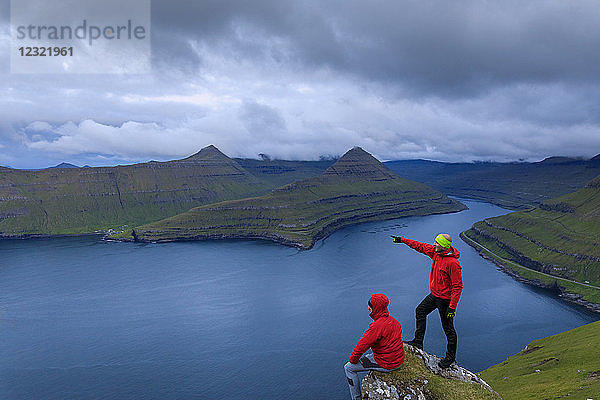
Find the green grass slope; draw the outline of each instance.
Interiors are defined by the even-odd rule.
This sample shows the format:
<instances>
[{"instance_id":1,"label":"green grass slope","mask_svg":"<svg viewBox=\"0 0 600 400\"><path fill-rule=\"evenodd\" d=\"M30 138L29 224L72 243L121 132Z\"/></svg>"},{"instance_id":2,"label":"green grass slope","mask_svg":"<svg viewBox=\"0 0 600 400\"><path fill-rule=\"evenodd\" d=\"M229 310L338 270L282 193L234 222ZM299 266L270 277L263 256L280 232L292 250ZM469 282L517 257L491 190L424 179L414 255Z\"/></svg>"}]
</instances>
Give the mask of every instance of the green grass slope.
<instances>
[{"instance_id":1,"label":"green grass slope","mask_svg":"<svg viewBox=\"0 0 600 400\"><path fill-rule=\"evenodd\" d=\"M399 177L361 148L353 148L320 176L304 180L281 187L264 196L224 202L198 207L177 216L136 228L137 240L151 241L191 240L227 238L249 238L266 239L303 248L310 248L319 239L344 226L368 221L395 218L404 216L451 212L465 209L463 205L424 185ZM119 238L131 238L131 232L124 232Z\"/></svg>"},{"instance_id":2,"label":"green grass slope","mask_svg":"<svg viewBox=\"0 0 600 400\"><path fill-rule=\"evenodd\" d=\"M178 214L199 205L225 200L267 193L273 187L249 173L236 162L223 154L212 145L185 159L166 162L150 162L125 166L90 168L51 168L39 171L15 170L7 168L0 168L0 237L15 237L31 235L73 234L92 232L122 225L138 225Z\"/></svg>"},{"instance_id":3,"label":"green grass slope","mask_svg":"<svg viewBox=\"0 0 600 400\"><path fill-rule=\"evenodd\" d=\"M531 342L524 350L501 363L487 369L481 373L482 378L506 399L514 400L569 399L575 400L600 399L600 359L598 351L600 347L600 320L566 332Z\"/></svg>"},{"instance_id":4,"label":"green grass slope","mask_svg":"<svg viewBox=\"0 0 600 400\"><path fill-rule=\"evenodd\" d=\"M594 286L600 286L600 176L593 180L584 188L577 191L545 202L535 209L516 212L478 222L465 233L467 237L484 246L496 255L530 269L554 276ZM585 300L595 303L600 303L600 290L555 279L518 268L514 264L503 262L505 266L514 270L527 279L536 279L546 284L566 287L569 292L580 293Z\"/></svg>"},{"instance_id":5,"label":"green grass slope","mask_svg":"<svg viewBox=\"0 0 600 400\"><path fill-rule=\"evenodd\" d=\"M499 205L511 209L525 209L537 206L544 201L575 191L583 187L592 179L600 174L600 155L589 160L585 160L562 157L552 157L540 162L530 163L446 163L422 160L406 160L385 162L386 166L399 175L425 184L448 195L477 199Z\"/></svg>"}]
</instances>

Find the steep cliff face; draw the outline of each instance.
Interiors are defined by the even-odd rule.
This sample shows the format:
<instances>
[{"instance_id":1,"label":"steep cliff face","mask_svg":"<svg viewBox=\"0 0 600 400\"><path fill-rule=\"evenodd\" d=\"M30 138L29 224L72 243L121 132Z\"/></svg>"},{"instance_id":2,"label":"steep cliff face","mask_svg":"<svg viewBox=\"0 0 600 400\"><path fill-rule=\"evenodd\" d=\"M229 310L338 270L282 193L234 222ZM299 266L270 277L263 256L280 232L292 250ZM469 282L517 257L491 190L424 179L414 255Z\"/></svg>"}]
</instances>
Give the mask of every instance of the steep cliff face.
<instances>
[{"instance_id":1,"label":"steep cliff face","mask_svg":"<svg viewBox=\"0 0 600 400\"><path fill-rule=\"evenodd\" d=\"M318 239L325 237L337 229L351 224L409 216L459 211L465 208L462 204L422 184L407 180L393 173L367 152L359 148L353 148L320 176L295 182L276 189L266 196L223 202L195 208L176 216L134 229L139 240L146 241L196 240L228 238L265 239L305 249L311 248ZM131 239L131 235L124 237L120 235L120 239Z\"/></svg>"},{"instance_id":2,"label":"steep cliff face","mask_svg":"<svg viewBox=\"0 0 600 400\"><path fill-rule=\"evenodd\" d=\"M363 398L371 400L473 400L501 400L500 395L492 390L490 386L478 376L472 372L455 364L444 370L440 369L437 365L439 358L409 345L405 345L405 361L402 367L390 373L370 372L362 381Z\"/></svg>"}]
</instances>

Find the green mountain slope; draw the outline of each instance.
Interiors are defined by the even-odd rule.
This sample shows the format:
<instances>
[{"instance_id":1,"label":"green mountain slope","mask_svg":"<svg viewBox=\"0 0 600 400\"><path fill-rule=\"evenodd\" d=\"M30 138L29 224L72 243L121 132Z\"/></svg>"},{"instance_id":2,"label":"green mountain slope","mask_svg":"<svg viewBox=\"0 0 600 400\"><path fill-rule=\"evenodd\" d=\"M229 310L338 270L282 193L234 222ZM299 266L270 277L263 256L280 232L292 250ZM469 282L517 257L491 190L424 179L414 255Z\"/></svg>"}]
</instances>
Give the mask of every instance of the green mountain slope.
<instances>
[{"instance_id":1,"label":"green mountain slope","mask_svg":"<svg viewBox=\"0 0 600 400\"><path fill-rule=\"evenodd\" d=\"M344 226L361 222L394 218L412 215L422 215L458 211L464 209L463 205L424 185L404 179L393 173L377 160L360 148L353 148L318 177L307 179L278 188L265 196L224 202L195 208L177 216L136 228L136 239L146 241L162 241L230 238L251 238L266 239L303 248L310 248L319 239ZM124 232L119 238L131 238L130 232Z\"/></svg>"},{"instance_id":2,"label":"green mountain slope","mask_svg":"<svg viewBox=\"0 0 600 400\"><path fill-rule=\"evenodd\" d=\"M530 269L554 276L576 281L583 284L600 287L600 176L593 180L584 188L572 193L544 202L537 208L526 211L521 211L477 222L472 228L465 232L466 237L484 246L496 255ZM519 268L510 263L502 262L505 267L512 269L525 278L531 280L537 280L546 285L562 286L570 292L582 294L585 300L595 303L600 303L600 291L591 287L554 279Z\"/></svg>"},{"instance_id":3,"label":"green mountain slope","mask_svg":"<svg viewBox=\"0 0 600 400\"><path fill-rule=\"evenodd\" d=\"M600 359L597 352L600 347L600 320L566 332L531 342L524 350L501 363L483 371L481 375L504 399L517 400L561 399L583 400L600 398Z\"/></svg>"},{"instance_id":4,"label":"green mountain slope","mask_svg":"<svg viewBox=\"0 0 600 400\"><path fill-rule=\"evenodd\" d=\"M544 201L575 191L583 187L592 179L600 174L600 155L589 160L585 160L562 157L552 157L540 162L530 163L446 163L422 160L387 161L385 165L393 171L406 178L426 184L448 195L471 198L493 203L509 209L525 209L537 206Z\"/></svg>"},{"instance_id":5,"label":"green mountain slope","mask_svg":"<svg viewBox=\"0 0 600 400\"><path fill-rule=\"evenodd\" d=\"M85 233L126 224L137 225L157 220L186 211L196 206L213 202L267 193L273 187L249 173L236 162L223 154L213 146L209 146L185 159L166 162L150 162L125 166L90 168L51 168L38 171L17 170L0 168L0 236L9 237L16 236Z\"/></svg>"},{"instance_id":6,"label":"green mountain slope","mask_svg":"<svg viewBox=\"0 0 600 400\"><path fill-rule=\"evenodd\" d=\"M310 178L315 177L321 174L336 161L332 160L320 161L298 161L276 160L265 160L243 159L235 158L234 160L250 173L269 185L273 189L293 182Z\"/></svg>"}]
</instances>

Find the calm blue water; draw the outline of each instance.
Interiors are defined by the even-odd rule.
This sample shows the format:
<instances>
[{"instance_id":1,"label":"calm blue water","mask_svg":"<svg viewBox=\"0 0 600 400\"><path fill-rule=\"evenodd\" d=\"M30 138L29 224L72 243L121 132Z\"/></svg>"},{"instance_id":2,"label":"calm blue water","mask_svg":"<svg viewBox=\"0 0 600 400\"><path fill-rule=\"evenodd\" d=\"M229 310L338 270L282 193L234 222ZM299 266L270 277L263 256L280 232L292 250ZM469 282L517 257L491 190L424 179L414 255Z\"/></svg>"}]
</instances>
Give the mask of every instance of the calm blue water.
<instances>
[{"instance_id":1,"label":"calm blue water","mask_svg":"<svg viewBox=\"0 0 600 400\"><path fill-rule=\"evenodd\" d=\"M384 292L391 298L390 311L402 324L406 341L411 339L414 329L414 308L428 292L429 259L402 245L392 245L390 233L429 242L440 231L450 232L461 255L465 288L457 312L456 325L459 336L458 362L474 371L483 369L521 350L529 341L591 322L599 318L516 281L498 271L458 238L459 233L485 217L507 213L502 209L485 203L465 202L471 209L457 214L409 218L360 225L340 230L308 252L257 241L196 242L163 244L108 243L92 237L0 242L0 399L303 399L345 399L349 396L342 368L354 346L370 322L366 303L371 293ZM425 349L441 355L446 345L437 314L430 314Z\"/></svg>"}]
</instances>

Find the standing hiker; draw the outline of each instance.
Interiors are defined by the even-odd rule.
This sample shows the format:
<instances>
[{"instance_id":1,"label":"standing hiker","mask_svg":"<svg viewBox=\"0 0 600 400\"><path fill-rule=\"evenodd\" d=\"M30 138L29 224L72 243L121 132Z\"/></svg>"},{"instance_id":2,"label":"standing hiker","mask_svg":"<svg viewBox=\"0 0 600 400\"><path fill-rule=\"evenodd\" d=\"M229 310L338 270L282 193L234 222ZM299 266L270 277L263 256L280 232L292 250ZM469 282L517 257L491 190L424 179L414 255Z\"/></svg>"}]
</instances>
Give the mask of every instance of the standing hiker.
<instances>
[{"instance_id":1,"label":"standing hiker","mask_svg":"<svg viewBox=\"0 0 600 400\"><path fill-rule=\"evenodd\" d=\"M453 323L457 305L463 288L461 270L458 260L460 252L452 247L452 240L449 234L439 234L435 239L435 245L420 242L393 235L394 243L404 243L415 250L428 256L433 260L430 275L430 292L416 308L416 327L414 339L406 343L422 350L426 327L426 321L428 314L437 309L439 313L443 329L447 339L447 351L444 359L437 364L441 368L447 368L455 361L457 348L457 336Z\"/></svg>"},{"instance_id":2,"label":"standing hiker","mask_svg":"<svg viewBox=\"0 0 600 400\"><path fill-rule=\"evenodd\" d=\"M370 317L374 320L357 344L344 367L352 399L357 400L362 399L358 372L374 370L384 372L388 372L401 366L404 361L404 349L401 335L402 331L400 323L394 318L390 316L387 307L390 300L383 294L373 294L368 302L368 309L370 313ZM373 353L362 356L370 347Z\"/></svg>"}]
</instances>

